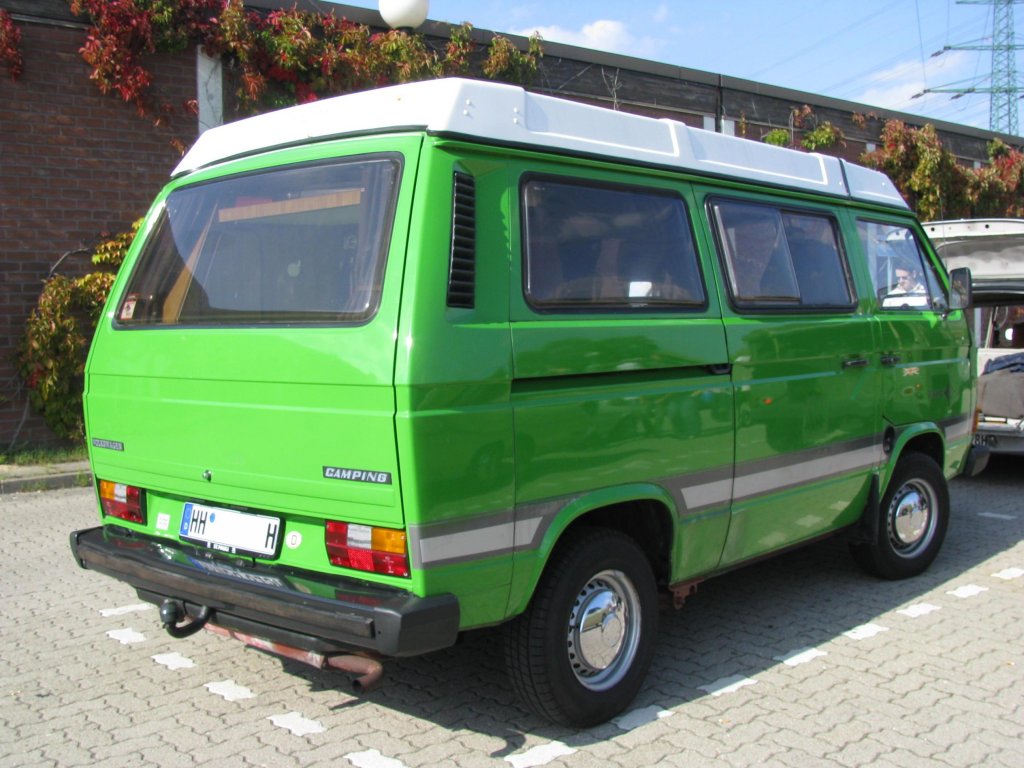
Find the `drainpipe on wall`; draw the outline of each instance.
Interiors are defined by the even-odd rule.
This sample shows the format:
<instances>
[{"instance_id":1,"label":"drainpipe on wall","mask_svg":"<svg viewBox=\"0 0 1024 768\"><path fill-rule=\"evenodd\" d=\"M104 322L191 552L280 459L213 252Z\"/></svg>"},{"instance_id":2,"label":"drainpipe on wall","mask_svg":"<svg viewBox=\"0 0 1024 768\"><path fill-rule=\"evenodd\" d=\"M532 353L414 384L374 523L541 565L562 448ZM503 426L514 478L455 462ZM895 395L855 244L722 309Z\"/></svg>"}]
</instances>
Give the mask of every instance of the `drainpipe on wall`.
<instances>
[{"instance_id":1,"label":"drainpipe on wall","mask_svg":"<svg viewBox=\"0 0 1024 768\"><path fill-rule=\"evenodd\" d=\"M198 107L198 133L202 133L210 128L224 124L223 79L223 64L221 59L208 56L197 45L196 54L197 59L196 74L197 79L196 88Z\"/></svg>"}]
</instances>

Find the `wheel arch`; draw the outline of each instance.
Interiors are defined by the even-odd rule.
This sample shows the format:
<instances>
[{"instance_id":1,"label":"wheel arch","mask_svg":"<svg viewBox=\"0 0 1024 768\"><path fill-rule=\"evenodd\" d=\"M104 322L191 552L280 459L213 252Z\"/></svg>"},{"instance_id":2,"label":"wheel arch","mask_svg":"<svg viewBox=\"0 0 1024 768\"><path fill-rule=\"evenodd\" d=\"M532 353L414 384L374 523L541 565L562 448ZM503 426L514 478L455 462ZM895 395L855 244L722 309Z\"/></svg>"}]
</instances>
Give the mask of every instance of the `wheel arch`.
<instances>
[{"instance_id":1,"label":"wheel arch","mask_svg":"<svg viewBox=\"0 0 1024 768\"><path fill-rule=\"evenodd\" d=\"M888 455L888 463L883 467L879 491L884 494L901 457L909 453L920 453L930 458L944 471L946 464L945 458L946 446L941 428L932 423L924 423L911 426L897 432L893 427L885 440L893 446Z\"/></svg>"},{"instance_id":2,"label":"wheel arch","mask_svg":"<svg viewBox=\"0 0 1024 768\"><path fill-rule=\"evenodd\" d=\"M676 537L677 517L673 500L667 491L654 484L641 484L606 489L574 498L562 507L540 543L526 587L522 590L521 597L511 608L510 615L515 615L526 609L545 570L557 555L559 548L572 538L577 531L587 528L600 528L620 532L634 540L647 557L659 588L667 586L671 576L673 548Z\"/></svg>"}]
</instances>

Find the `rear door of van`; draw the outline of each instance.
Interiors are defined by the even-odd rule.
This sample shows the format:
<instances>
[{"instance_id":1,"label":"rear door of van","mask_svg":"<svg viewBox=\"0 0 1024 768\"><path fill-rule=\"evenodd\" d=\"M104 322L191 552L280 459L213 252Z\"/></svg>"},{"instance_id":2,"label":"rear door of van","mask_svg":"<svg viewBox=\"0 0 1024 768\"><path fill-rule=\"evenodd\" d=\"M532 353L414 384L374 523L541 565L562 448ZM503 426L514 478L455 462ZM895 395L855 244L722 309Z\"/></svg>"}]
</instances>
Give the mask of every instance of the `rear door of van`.
<instances>
[{"instance_id":1,"label":"rear door of van","mask_svg":"<svg viewBox=\"0 0 1024 768\"><path fill-rule=\"evenodd\" d=\"M722 565L740 562L819 535L856 520L868 495L870 472L880 461L879 370L873 358L874 330L866 299L858 295L838 212L814 201L737 194L707 189L703 199L722 267L725 323L736 402L736 473L731 525Z\"/></svg>"},{"instance_id":2,"label":"rear door of van","mask_svg":"<svg viewBox=\"0 0 1024 768\"><path fill-rule=\"evenodd\" d=\"M225 509L269 513L284 524L276 550L260 556L301 567L325 570L324 519L400 527L403 523L394 427L395 403L393 376L404 249L420 136L348 140L268 153L196 173L173 185L159 198L113 290L90 355L85 406L95 477L145 489L148 509L144 532L232 551L232 542L207 541L187 520L193 511Z\"/></svg>"}]
</instances>

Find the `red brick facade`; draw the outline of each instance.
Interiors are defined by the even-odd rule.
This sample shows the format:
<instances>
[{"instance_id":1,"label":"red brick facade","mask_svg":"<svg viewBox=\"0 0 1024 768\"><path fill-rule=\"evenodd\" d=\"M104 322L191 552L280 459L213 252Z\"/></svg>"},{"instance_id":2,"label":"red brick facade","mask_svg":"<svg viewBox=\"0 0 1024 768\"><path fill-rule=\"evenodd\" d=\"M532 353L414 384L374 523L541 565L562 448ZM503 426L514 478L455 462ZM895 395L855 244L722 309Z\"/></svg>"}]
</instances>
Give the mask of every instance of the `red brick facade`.
<instances>
[{"instance_id":1,"label":"red brick facade","mask_svg":"<svg viewBox=\"0 0 1024 768\"><path fill-rule=\"evenodd\" d=\"M195 118L180 114L166 127L155 128L152 120L137 116L135 108L97 90L78 51L84 40L85 28L21 22L24 74L16 81L0 75L0 233L0 452L7 450L16 436L18 444L41 444L55 439L39 417L26 412L24 386L16 372L16 351L25 323L51 267L64 252L96 243L104 233L121 232L144 213L180 156L170 143L175 136L189 145L197 133ZM161 98L177 106L196 95L194 54L151 58L155 89ZM60 273L75 275L87 270L87 255L69 256L60 267Z\"/></svg>"}]
</instances>

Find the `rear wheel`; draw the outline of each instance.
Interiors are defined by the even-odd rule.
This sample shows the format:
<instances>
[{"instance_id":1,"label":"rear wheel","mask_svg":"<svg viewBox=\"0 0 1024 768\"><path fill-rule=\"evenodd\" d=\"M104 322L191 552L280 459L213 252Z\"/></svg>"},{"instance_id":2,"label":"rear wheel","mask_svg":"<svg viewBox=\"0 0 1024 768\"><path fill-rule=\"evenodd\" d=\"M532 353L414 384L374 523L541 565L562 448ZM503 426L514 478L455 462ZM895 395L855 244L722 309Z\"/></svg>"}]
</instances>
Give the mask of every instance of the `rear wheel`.
<instances>
[{"instance_id":1,"label":"rear wheel","mask_svg":"<svg viewBox=\"0 0 1024 768\"><path fill-rule=\"evenodd\" d=\"M918 453L909 453L899 459L880 507L880 516L877 534L874 541L853 545L852 551L859 564L872 574L891 579L900 579L916 575L927 569L938 553L944 539L949 517L949 498L946 480L939 466L928 456Z\"/></svg>"},{"instance_id":2,"label":"rear wheel","mask_svg":"<svg viewBox=\"0 0 1024 768\"><path fill-rule=\"evenodd\" d=\"M525 704L542 716L568 727L586 727L603 722L624 710L639 691L653 656L657 619L657 590L651 567L646 557L634 540L620 533L599 529L586 529L557 551L537 587L529 609L507 627L506 657L514 689Z\"/></svg>"}]
</instances>

